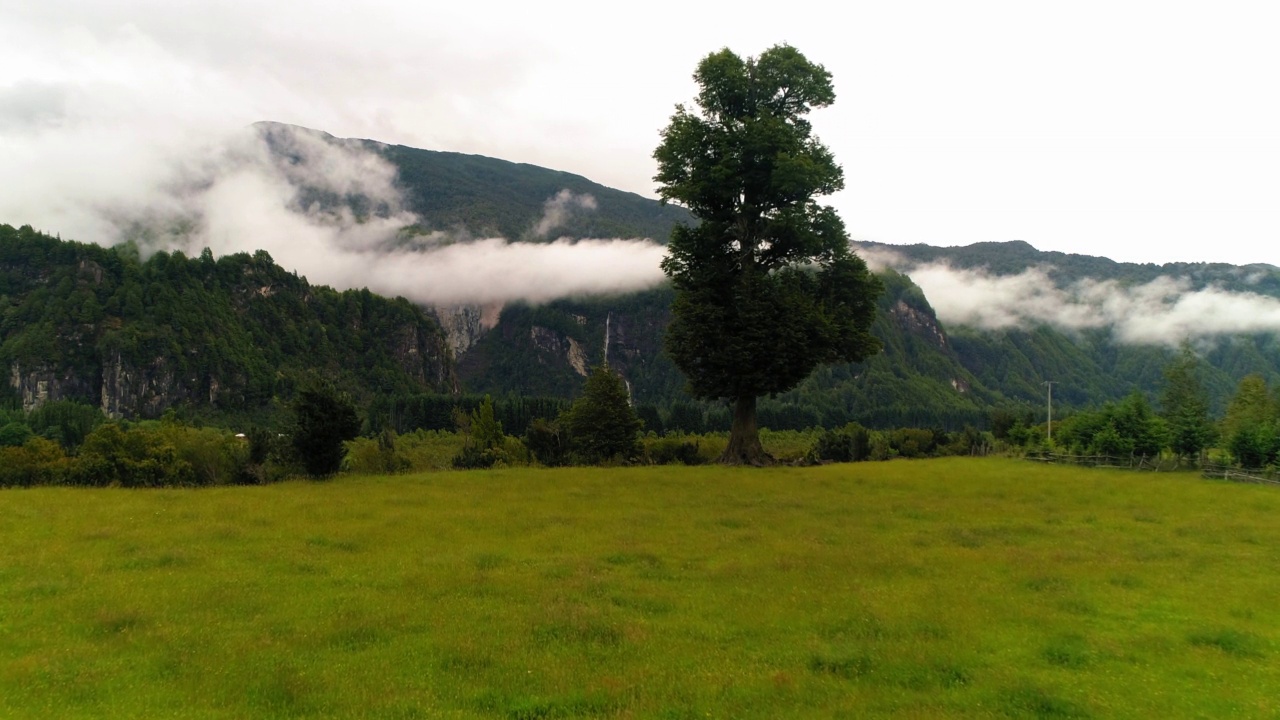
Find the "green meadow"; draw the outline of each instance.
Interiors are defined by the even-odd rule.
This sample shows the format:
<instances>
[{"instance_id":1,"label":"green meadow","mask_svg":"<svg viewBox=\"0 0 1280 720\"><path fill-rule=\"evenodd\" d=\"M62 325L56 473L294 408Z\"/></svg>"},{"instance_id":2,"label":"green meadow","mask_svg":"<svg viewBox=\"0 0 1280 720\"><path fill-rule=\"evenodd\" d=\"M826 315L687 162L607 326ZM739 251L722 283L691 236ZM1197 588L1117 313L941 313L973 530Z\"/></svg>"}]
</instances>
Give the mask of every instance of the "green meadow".
<instances>
[{"instance_id":1,"label":"green meadow","mask_svg":"<svg viewBox=\"0 0 1280 720\"><path fill-rule=\"evenodd\" d=\"M581 468L341 477L330 482L155 491L52 488L0 491L0 716L40 718L391 718L1280 717L1280 488L1223 483L1188 474L1149 474L1043 466L1014 460L953 458L759 470L712 467Z\"/></svg>"}]
</instances>

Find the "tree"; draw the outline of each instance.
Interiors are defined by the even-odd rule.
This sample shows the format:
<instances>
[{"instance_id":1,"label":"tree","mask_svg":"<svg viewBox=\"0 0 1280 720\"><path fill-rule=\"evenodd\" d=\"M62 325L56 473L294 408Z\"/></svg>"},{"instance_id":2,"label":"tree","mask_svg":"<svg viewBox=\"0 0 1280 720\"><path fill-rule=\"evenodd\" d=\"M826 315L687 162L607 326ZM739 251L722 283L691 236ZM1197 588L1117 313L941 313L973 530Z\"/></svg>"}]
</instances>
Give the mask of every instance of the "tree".
<instances>
[{"instance_id":1,"label":"tree","mask_svg":"<svg viewBox=\"0 0 1280 720\"><path fill-rule=\"evenodd\" d=\"M638 437L642 424L630 404L626 388L621 378L605 364L595 368L587 379L583 393L564 414L561 424L568 433L572 449L582 462L594 464L614 459L629 461L639 456L641 449Z\"/></svg>"},{"instance_id":2,"label":"tree","mask_svg":"<svg viewBox=\"0 0 1280 720\"><path fill-rule=\"evenodd\" d=\"M1270 394L1265 380L1261 375L1251 374L1241 379L1236 392L1228 406L1222 424L1222 435L1227 447L1244 467L1262 467L1276 458L1278 440L1275 427L1277 414L1275 403Z\"/></svg>"},{"instance_id":3,"label":"tree","mask_svg":"<svg viewBox=\"0 0 1280 720\"><path fill-rule=\"evenodd\" d=\"M1161 400L1163 414L1168 427L1170 448L1180 457L1197 457L1214 442L1216 433L1209 415L1208 398L1200 377L1200 362L1189 344L1184 343L1179 354L1164 370L1165 384Z\"/></svg>"},{"instance_id":4,"label":"tree","mask_svg":"<svg viewBox=\"0 0 1280 720\"><path fill-rule=\"evenodd\" d=\"M828 149L812 133L806 114L834 102L830 73L785 44L746 60L725 49L704 58L693 76L699 87L696 111L679 105L654 154L660 168L655 178L662 201L683 204L700 222L695 226L680 225L673 231L662 267L677 290L666 340L667 351L688 379L688 391L697 398L726 400L735 404L730 439L720 462L762 464L770 460L758 441L756 397L790 390L822 363L858 361L880 350L880 342L868 332L882 285L850 249L845 225L833 209L814 200L843 188L843 172Z\"/></svg>"},{"instance_id":5,"label":"tree","mask_svg":"<svg viewBox=\"0 0 1280 720\"><path fill-rule=\"evenodd\" d=\"M480 405L469 415L459 409L458 428L469 438L459 454L452 460L455 468L489 468L494 466L498 460L505 458L502 447L505 441L505 435L501 423L496 419L492 398L487 394Z\"/></svg>"},{"instance_id":6,"label":"tree","mask_svg":"<svg viewBox=\"0 0 1280 720\"><path fill-rule=\"evenodd\" d=\"M1228 440L1241 430L1249 430L1270 423L1276 416L1275 406L1267 387L1266 381L1260 374L1250 374L1241 379L1235 394L1229 402L1222 424L1223 437Z\"/></svg>"},{"instance_id":7,"label":"tree","mask_svg":"<svg viewBox=\"0 0 1280 720\"><path fill-rule=\"evenodd\" d=\"M360 422L356 409L348 397L339 391L330 383L320 380L313 380L299 392L293 404L295 422L292 438L292 444L309 475L313 477L327 477L337 473L346 454L345 442L354 438L359 434Z\"/></svg>"}]
</instances>

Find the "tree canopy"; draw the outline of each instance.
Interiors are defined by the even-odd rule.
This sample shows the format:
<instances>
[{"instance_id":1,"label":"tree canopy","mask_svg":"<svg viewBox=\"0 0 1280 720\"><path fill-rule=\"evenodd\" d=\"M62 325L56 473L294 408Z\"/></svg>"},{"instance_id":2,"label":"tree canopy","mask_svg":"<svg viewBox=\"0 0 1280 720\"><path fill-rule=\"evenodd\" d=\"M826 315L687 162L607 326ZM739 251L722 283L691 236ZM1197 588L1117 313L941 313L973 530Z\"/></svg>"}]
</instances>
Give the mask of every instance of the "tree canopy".
<instances>
[{"instance_id":1,"label":"tree canopy","mask_svg":"<svg viewBox=\"0 0 1280 720\"><path fill-rule=\"evenodd\" d=\"M666 341L668 353L688 378L689 392L699 399L723 399L736 403L731 438L721 461L756 464L767 461L756 432L756 397L791 390L821 363L858 361L880 350L880 342L869 333L882 285L850 249L848 234L835 210L815 199L843 188L843 172L830 151L814 136L806 115L835 101L830 73L791 47L782 44L745 60L726 48L703 59L693 76L700 89L694 110L679 105L655 152L661 198L687 207L700 222L675 228L662 266L677 291Z\"/></svg>"}]
</instances>

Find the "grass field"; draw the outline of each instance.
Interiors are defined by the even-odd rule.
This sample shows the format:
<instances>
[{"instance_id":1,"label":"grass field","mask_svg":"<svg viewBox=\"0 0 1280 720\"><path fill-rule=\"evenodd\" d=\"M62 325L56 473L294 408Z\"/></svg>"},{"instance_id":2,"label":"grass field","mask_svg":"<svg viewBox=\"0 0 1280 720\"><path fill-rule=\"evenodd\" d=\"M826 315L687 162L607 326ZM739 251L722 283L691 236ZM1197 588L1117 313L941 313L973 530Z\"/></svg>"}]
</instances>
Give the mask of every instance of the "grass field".
<instances>
[{"instance_id":1,"label":"grass field","mask_svg":"<svg viewBox=\"0 0 1280 720\"><path fill-rule=\"evenodd\" d=\"M1280 490L1179 476L1049 467L1011 460L946 459L760 470L684 467L456 472L200 490L127 491L50 488L0 491L0 717L380 718L1280 717Z\"/></svg>"}]
</instances>

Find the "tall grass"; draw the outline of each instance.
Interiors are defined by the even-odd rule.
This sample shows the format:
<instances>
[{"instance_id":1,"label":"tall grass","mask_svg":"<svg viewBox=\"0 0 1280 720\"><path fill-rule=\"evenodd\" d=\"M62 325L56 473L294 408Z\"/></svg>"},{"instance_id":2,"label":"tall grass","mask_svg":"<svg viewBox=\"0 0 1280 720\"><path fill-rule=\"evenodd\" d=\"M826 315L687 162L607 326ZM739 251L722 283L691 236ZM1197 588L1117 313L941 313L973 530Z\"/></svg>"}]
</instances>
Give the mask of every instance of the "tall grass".
<instances>
[{"instance_id":1,"label":"tall grass","mask_svg":"<svg viewBox=\"0 0 1280 720\"><path fill-rule=\"evenodd\" d=\"M140 491L45 488L0 493L0 717L186 717L552 718L563 717L1272 717L1280 712L1279 493L1270 488L1217 483L1182 474L1135 474L1041 466L1000 459L947 459L761 470L688 467L488 471L365 477L254 487Z\"/></svg>"}]
</instances>

